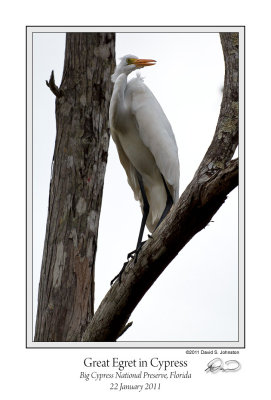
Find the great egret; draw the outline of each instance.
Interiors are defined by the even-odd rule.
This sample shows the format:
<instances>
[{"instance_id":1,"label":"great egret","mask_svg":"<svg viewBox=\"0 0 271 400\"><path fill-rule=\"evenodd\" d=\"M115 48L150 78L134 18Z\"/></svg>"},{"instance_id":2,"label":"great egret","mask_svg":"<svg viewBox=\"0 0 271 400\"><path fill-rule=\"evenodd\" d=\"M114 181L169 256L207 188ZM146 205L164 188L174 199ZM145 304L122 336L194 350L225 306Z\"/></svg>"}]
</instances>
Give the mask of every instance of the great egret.
<instances>
[{"instance_id":1,"label":"great egret","mask_svg":"<svg viewBox=\"0 0 271 400\"><path fill-rule=\"evenodd\" d=\"M109 116L111 135L116 145L121 163L125 170L129 184L133 190L135 199L139 201L143 215L136 250L128 255L135 253L135 263L143 243L142 238L145 224L151 233L156 229L168 213L173 203L178 200L179 192L179 166L178 151L175 138L170 124L160 105L151 91L144 83L142 78L139 74L127 83L127 77L133 71L148 66L155 65L156 61L149 59L140 59L132 54L122 57L120 62L111 78L114 83L114 87L110 105ZM111 285L117 277L121 278L121 274L127 263L126 262L119 275L112 280Z\"/></svg>"}]
</instances>

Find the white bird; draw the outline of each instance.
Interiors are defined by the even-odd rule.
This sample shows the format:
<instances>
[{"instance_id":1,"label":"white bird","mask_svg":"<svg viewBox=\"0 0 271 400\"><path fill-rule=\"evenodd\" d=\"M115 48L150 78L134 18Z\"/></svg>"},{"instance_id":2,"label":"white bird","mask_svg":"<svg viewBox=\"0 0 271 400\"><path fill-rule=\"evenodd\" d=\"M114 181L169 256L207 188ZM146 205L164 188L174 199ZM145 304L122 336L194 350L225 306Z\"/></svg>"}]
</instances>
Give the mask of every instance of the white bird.
<instances>
[{"instance_id":1,"label":"white bird","mask_svg":"<svg viewBox=\"0 0 271 400\"><path fill-rule=\"evenodd\" d=\"M129 184L133 190L135 199L139 200L143 214L142 221L135 253L135 262L142 245L142 238L145 224L151 233L157 228L169 211L173 203L177 202L179 195L179 166L178 151L175 138L170 124L159 103L151 91L144 83L142 78L139 74L127 83L127 78L130 73L146 66L155 65L156 61L149 59L140 59L132 54L122 57L120 62L111 78L114 83L114 87L109 110L110 131L118 151L120 161L126 172Z\"/></svg>"}]
</instances>

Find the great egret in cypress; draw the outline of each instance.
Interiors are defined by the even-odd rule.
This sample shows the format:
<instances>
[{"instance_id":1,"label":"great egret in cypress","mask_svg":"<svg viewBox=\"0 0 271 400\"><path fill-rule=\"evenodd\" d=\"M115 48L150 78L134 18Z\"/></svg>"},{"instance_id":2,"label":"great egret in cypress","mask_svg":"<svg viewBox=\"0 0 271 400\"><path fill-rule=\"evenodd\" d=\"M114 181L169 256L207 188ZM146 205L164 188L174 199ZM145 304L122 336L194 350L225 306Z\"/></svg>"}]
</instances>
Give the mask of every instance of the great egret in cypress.
<instances>
[{"instance_id":1,"label":"great egret in cypress","mask_svg":"<svg viewBox=\"0 0 271 400\"><path fill-rule=\"evenodd\" d=\"M126 172L129 184L133 190L135 199L139 201L143 215L138 239L135 251L128 254L135 254L135 263L143 243L142 238L145 225L151 233L156 229L168 213L172 205L178 200L179 192L179 166L178 151L175 138L170 124L159 103L151 91L144 83L142 78L139 74L127 83L127 77L132 72L143 67L155 65L156 61L151 59L140 59L133 55L125 55L121 60L112 76L114 87L110 104L109 117L111 134L117 148L120 161ZM112 280L111 285L118 276L121 280L121 275L127 263L126 262L119 275Z\"/></svg>"}]
</instances>

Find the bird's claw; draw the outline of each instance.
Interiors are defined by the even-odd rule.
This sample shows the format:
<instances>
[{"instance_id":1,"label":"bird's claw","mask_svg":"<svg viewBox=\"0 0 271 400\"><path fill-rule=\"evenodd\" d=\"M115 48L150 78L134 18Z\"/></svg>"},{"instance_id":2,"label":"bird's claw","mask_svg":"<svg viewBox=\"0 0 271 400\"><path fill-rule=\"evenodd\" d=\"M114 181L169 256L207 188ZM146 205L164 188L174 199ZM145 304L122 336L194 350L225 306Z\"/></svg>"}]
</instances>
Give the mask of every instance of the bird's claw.
<instances>
[{"instance_id":1,"label":"bird's claw","mask_svg":"<svg viewBox=\"0 0 271 400\"><path fill-rule=\"evenodd\" d=\"M133 259L135 264L137 261L138 255L141 250L142 247L145 242L141 242L141 244L136 248L138 249L131 251L133 252L128 253L127 258L128 262L131 259Z\"/></svg>"},{"instance_id":2,"label":"bird's claw","mask_svg":"<svg viewBox=\"0 0 271 400\"><path fill-rule=\"evenodd\" d=\"M141 249L146 241L144 241L140 243L140 244L137 248L137 249L130 252L127 256L127 261L125 262L124 263L122 268L120 272L111 280L110 285L112 286L115 281L118 280L120 284L121 282L121 278L124 271L130 259L133 259L134 261L134 265L137 261L138 255L141 250ZM152 236L150 235L147 236L151 239L152 239Z\"/></svg>"},{"instance_id":3,"label":"bird's claw","mask_svg":"<svg viewBox=\"0 0 271 400\"><path fill-rule=\"evenodd\" d=\"M134 254L136 253L136 250L131 251L133 252L128 253L127 258L128 262L129 260L134 258Z\"/></svg>"},{"instance_id":4,"label":"bird's claw","mask_svg":"<svg viewBox=\"0 0 271 400\"><path fill-rule=\"evenodd\" d=\"M121 281L121 278L124 271L128 263L128 261L124 263L122 268L120 272L111 280L110 285L111 287L115 281L118 280L120 285Z\"/></svg>"},{"instance_id":5,"label":"bird's claw","mask_svg":"<svg viewBox=\"0 0 271 400\"><path fill-rule=\"evenodd\" d=\"M137 261L138 255L141 250L141 249L146 242L147 241L142 241L138 247L134 250L132 252L128 253L127 258L128 262L130 259L134 259L134 263L138 262ZM152 239L154 238L150 235L148 235L148 238Z\"/></svg>"}]
</instances>

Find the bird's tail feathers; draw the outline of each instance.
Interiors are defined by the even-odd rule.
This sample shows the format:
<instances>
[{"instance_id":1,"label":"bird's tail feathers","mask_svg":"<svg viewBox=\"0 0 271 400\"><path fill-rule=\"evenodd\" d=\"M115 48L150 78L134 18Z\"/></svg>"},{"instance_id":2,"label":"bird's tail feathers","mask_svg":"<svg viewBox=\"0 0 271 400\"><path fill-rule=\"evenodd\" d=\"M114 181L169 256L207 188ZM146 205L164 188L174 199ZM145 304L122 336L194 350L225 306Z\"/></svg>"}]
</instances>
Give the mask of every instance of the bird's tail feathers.
<instances>
[{"instance_id":1,"label":"bird's tail feathers","mask_svg":"<svg viewBox=\"0 0 271 400\"><path fill-rule=\"evenodd\" d=\"M167 200L166 191L164 190L161 191L161 187L162 186L158 185L156 186L152 186L150 191L146 193L149 202L150 208L150 213L147 219L146 224L150 232L153 232L158 223L165 208L166 202Z\"/></svg>"}]
</instances>

